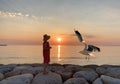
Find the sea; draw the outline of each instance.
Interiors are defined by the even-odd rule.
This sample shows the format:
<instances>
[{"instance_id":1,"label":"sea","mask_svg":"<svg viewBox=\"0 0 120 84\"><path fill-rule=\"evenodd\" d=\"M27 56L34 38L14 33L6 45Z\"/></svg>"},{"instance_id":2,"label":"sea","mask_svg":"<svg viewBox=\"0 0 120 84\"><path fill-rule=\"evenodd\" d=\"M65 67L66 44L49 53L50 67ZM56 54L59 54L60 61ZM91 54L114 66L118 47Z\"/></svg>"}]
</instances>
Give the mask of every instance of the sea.
<instances>
[{"instance_id":1,"label":"sea","mask_svg":"<svg viewBox=\"0 0 120 84\"><path fill-rule=\"evenodd\" d=\"M50 52L51 53L50 56L50 61L51 65L53 63L68 64L83 65L88 65L93 64L98 65L102 65L106 64L111 65L120 65L120 46L99 46L101 50L101 52L98 52L94 53L94 56L90 56L89 59L86 59L86 56L78 52L81 51L84 47L85 46L77 45L78 46L70 45L52 45L52 48ZM42 45L10 45L6 46L0 46L0 64L24 64L28 63L26 64L39 63L43 63L43 56L42 52L43 50Z\"/></svg>"}]
</instances>

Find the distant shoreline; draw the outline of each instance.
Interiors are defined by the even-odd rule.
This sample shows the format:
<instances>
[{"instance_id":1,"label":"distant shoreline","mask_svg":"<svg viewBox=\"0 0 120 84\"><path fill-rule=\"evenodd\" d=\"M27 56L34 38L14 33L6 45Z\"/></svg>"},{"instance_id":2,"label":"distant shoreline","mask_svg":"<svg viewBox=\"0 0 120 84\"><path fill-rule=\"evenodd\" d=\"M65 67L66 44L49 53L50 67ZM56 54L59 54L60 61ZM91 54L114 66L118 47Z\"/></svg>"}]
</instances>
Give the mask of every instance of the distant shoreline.
<instances>
[{"instance_id":1,"label":"distant shoreline","mask_svg":"<svg viewBox=\"0 0 120 84\"><path fill-rule=\"evenodd\" d=\"M7 44L0 44L0 46L7 46Z\"/></svg>"},{"instance_id":2,"label":"distant shoreline","mask_svg":"<svg viewBox=\"0 0 120 84\"><path fill-rule=\"evenodd\" d=\"M11 46L42 46L42 44L8 44ZM81 46L81 44L74 44L76 45L72 44L66 44L68 45L64 44L60 44L62 46ZM120 45L99 45L98 43L99 46L120 46ZM51 46L58 46L59 44L51 44ZM8 45L6 44L0 44L1 45ZM82 44L82 46L83 46L83 45ZM97 44L96 44L96 45L97 45Z\"/></svg>"}]
</instances>

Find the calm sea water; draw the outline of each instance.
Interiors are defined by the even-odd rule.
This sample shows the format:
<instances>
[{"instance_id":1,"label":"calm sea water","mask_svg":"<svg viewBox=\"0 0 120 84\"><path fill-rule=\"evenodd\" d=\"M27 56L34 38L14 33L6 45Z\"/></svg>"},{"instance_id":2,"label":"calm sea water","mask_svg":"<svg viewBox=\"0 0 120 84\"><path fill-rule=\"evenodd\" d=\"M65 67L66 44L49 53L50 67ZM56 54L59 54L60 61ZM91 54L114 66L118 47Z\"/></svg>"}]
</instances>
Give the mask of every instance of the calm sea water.
<instances>
[{"instance_id":1,"label":"calm sea water","mask_svg":"<svg viewBox=\"0 0 120 84\"><path fill-rule=\"evenodd\" d=\"M78 52L83 49L83 46L66 46L60 45L58 46L52 46L51 53L51 63L55 63L68 64L74 64L83 65L92 64L96 64L100 65L105 64L120 65L120 46L100 46L101 50L101 52L99 53L95 53L95 56L94 57L90 57L90 59L88 60L85 59L85 56L79 53ZM0 46L0 64L9 64L14 63L16 64L21 63L19 64L24 63L41 63L43 62L42 47L43 46L37 45L32 46L34 45L15 46L15 45L13 46Z\"/></svg>"}]
</instances>

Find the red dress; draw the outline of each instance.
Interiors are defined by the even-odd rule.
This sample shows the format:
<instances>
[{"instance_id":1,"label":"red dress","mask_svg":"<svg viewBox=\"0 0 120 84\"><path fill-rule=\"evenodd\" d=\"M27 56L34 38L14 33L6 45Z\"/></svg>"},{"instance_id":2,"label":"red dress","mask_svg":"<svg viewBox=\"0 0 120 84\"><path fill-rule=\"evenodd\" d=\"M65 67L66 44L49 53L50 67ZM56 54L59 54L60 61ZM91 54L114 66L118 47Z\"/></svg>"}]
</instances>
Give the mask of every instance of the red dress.
<instances>
[{"instance_id":1,"label":"red dress","mask_svg":"<svg viewBox=\"0 0 120 84\"><path fill-rule=\"evenodd\" d=\"M44 63L47 63L47 65L50 61L50 47L49 42L45 41L43 44L43 53Z\"/></svg>"}]
</instances>

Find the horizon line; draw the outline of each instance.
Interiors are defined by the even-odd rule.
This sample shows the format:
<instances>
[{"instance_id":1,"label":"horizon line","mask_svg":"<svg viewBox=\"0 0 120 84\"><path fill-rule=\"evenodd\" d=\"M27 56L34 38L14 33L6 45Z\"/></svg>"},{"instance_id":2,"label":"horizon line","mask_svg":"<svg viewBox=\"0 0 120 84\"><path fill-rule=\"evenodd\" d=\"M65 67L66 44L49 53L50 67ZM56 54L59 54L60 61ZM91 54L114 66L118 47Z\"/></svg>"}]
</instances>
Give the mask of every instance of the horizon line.
<instances>
[{"instance_id":1,"label":"horizon line","mask_svg":"<svg viewBox=\"0 0 120 84\"><path fill-rule=\"evenodd\" d=\"M83 46L85 45L77 44L50 44L53 46L61 45L62 47L62 45L65 46ZM15 46L19 45L18 46L31 45L31 46L34 45L33 46L37 45L35 46L40 45L41 47L42 44L7 44L7 46L15 45ZM95 44L93 45L106 46L120 46L118 43L118 45L108 44Z\"/></svg>"}]
</instances>

